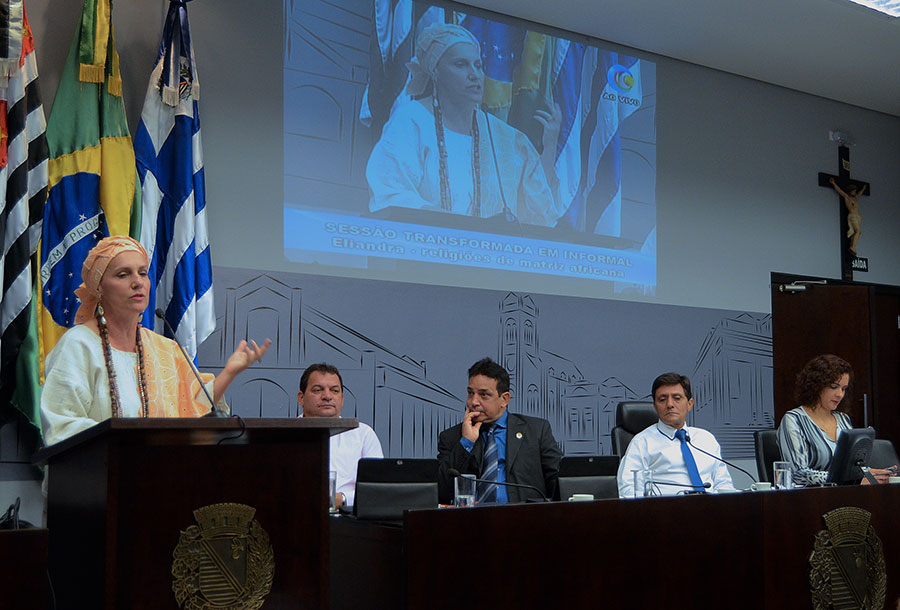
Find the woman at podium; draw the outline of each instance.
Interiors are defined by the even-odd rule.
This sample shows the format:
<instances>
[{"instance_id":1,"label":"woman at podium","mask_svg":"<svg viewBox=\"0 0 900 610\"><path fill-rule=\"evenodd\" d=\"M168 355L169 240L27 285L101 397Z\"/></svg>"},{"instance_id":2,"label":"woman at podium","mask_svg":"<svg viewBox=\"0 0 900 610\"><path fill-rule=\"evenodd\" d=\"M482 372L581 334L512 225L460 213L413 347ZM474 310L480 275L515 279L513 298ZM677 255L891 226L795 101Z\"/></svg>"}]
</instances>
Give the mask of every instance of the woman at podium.
<instances>
[{"instance_id":1,"label":"woman at podium","mask_svg":"<svg viewBox=\"0 0 900 610\"><path fill-rule=\"evenodd\" d=\"M801 406L786 412L777 430L777 443L784 459L792 463L794 484L801 486L812 486L825 484L840 431L853 428L849 415L838 409L847 395L853 373L850 363L837 356L828 354L817 356L810 360L797 375L795 390L795 398ZM881 482L886 482L890 470L870 469L871 473Z\"/></svg>"},{"instance_id":2,"label":"woman at podium","mask_svg":"<svg viewBox=\"0 0 900 610\"><path fill-rule=\"evenodd\" d=\"M209 413L211 405L188 362L175 342L141 326L141 318L148 306L150 287L148 255L140 243L130 237L117 236L104 238L90 251L82 266L82 283L75 292L80 302L75 325L64 334L46 359L46 379L40 399L44 440L48 446L111 417L195 417ZM201 374L206 389L220 407L225 408L224 392L237 375L263 357L271 342L268 338L262 346L242 341L218 376Z\"/></svg>"}]
</instances>

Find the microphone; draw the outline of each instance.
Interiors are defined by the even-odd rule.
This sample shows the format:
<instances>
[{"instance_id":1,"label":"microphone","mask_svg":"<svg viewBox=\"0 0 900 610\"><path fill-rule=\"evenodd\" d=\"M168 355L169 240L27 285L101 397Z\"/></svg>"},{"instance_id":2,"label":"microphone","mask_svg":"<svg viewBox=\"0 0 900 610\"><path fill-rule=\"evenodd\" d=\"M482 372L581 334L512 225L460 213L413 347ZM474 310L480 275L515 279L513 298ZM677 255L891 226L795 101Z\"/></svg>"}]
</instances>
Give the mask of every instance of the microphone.
<instances>
[{"instance_id":1,"label":"microphone","mask_svg":"<svg viewBox=\"0 0 900 610\"><path fill-rule=\"evenodd\" d=\"M879 483L875 477L869 472L869 469L862 460L858 460L854 463L859 469L865 479L872 485L878 485Z\"/></svg>"},{"instance_id":2,"label":"microphone","mask_svg":"<svg viewBox=\"0 0 900 610\"><path fill-rule=\"evenodd\" d=\"M210 412L202 417L230 417L227 413L217 407L211 395L210 395L192 361L181 344L176 337L174 329L165 317L165 313L160 307L155 310L155 315L162 320L165 326L172 335L172 338L180 349L184 357L189 364L191 370L198 381L202 390L210 402L211 408Z\"/></svg>"},{"instance_id":3,"label":"microphone","mask_svg":"<svg viewBox=\"0 0 900 610\"><path fill-rule=\"evenodd\" d=\"M504 220L508 222L514 222L519 225L519 221L517 217L508 206L503 187L500 175L500 171L490 123L490 118L486 112L482 110L487 128L490 144L494 162L494 166L497 178L497 184L503 205L503 211L496 216L502 215ZM519 227L521 233L521 226L519 226Z\"/></svg>"},{"instance_id":4,"label":"microphone","mask_svg":"<svg viewBox=\"0 0 900 610\"><path fill-rule=\"evenodd\" d=\"M538 488L534 486L526 484L521 484L497 481L476 478L472 479L477 483L495 484L510 487L522 488L536 491L541 497L543 502L550 502L549 498ZM448 473L454 478L462 475L457 469L449 468Z\"/></svg>"},{"instance_id":5,"label":"microphone","mask_svg":"<svg viewBox=\"0 0 900 610\"><path fill-rule=\"evenodd\" d=\"M652 480L649 485L653 486L662 485L667 486L689 488L697 493L707 493L699 489L701 487L708 490L712 485L710 482L705 482L700 485L687 484L665 481Z\"/></svg>"},{"instance_id":6,"label":"microphone","mask_svg":"<svg viewBox=\"0 0 900 610\"><path fill-rule=\"evenodd\" d=\"M704 450L702 448L698 447L691 442L690 436L685 430L685 441L690 444L690 446L705 454L734 468L744 473L750 478L753 483L758 483L757 479L746 470L732 463L727 461L722 458Z\"/></svg>"}]
</instances>

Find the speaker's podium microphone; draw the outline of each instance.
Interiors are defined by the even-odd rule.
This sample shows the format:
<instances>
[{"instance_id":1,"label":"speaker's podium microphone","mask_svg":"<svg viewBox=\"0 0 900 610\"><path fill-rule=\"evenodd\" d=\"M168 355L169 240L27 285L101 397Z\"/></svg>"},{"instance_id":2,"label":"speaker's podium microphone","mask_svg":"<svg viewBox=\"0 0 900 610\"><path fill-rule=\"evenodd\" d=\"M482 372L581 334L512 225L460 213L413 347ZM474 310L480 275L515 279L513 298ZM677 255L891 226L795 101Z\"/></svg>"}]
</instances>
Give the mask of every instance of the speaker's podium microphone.
<instances>
[{"instance_id":1,"label":"speaker's podium microphone","mask_svg":"<svg viewBox=\"0 0 900 610\"><path fill-rule=\"evenodd\" d=\"M536 492L541 496L541 500L537 501L550 502L550 499L538 488L534 486L526 484L521 484L474 478L473 480L478 483L494 484L509 487L519 488L532 490ZM448 473L454 478L462 475L457 469L449 468Z\"/></svg>"},{"instance_id":2,"label":"speaker's podium microphone","mask_svg":"<svg viewBox=\"0 0 900 610\"><path fill-rule=\"evenodd\" d=\"M166 327L172 335L173 341L177 344L195 377L204 393L208 399L212 409L202 417L229 417L229 414L217 407L212 397L209 393L198 372L195 367L193 362L186 352L184 348L177 338L174 329L165 317L165 313L160 307L155 310L156 316L160 318Z\"/></svg>"}]
</instances>

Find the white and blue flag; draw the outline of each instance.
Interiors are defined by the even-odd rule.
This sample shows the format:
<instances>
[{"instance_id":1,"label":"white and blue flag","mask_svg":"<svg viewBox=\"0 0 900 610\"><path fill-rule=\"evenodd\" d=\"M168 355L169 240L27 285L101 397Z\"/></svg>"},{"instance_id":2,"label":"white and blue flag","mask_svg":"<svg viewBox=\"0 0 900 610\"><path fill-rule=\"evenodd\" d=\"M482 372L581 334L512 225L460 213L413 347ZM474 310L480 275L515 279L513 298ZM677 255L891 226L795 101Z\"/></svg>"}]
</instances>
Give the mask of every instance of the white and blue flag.
<instances>
[{"instance_id":1,"label":"white and blue flag","mask_svg":"<svg viewBox=\"0 0 900 610\"><path fill-rule=\"evenodd\" d=\"M559 223L591 233L615 236L621 236L622 192L622 148L620 134L621 123L642 106L641 64L639 59L613 52L591 49L589 53L574 54L575 48L570 48L562 61L557 83L557 98L564 101L573 97L567 91L575 92L579 86L576 73L583 74L578 99L563 104L563 128L570 115L580 117L581 125L577 140L573 129L564 145L557 162L557 170L564 186L579 184L568 210ZM580 171L574 162L568 162L568 168L563 166L563 161L569 159L566 151L575 150L576 145L580 150ZM578 72L572 70L578 65Z\"/></svg>"},{"instance_id":2,"label":"white and blue flag","mask_svg":"<svg viewBox=\"0 0 900 610\"><path fill-rule=\"evenodd\" d=\"M215 328L211 258L208 240L204 178L198 107L199 89L185 0L171 0L156 63L152 72L139 125L134 140L136 162L142 189L142 206L139 232L134 225L132 231L146 249L150 257L151 292L148 309L143 316L143 325L166 335L165 329L153 312L158 308L164 309L167 320L176 330L176 336L191 356L196 358L197 348Z\"/></svg>"}]
</instances>

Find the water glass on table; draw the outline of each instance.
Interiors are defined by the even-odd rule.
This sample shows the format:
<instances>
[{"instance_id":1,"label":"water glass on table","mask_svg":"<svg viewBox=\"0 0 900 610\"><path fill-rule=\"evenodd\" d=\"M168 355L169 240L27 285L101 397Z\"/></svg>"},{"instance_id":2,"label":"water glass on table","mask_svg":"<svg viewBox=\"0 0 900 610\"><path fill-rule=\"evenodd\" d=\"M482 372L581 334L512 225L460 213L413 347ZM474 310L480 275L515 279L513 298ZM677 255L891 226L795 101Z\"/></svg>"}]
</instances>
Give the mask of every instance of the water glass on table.
<instances>
[{"instance_id":1,"label":"water glass on table","mask_svg":"<svg viewBox=\"0 0 900 610\"><path fill-rule=\"evenodd\" d=\"M475 506L476 486L475 475L471 474L462 474L454 479L454 506L460 507Z\"/></svg>"},{"instance_id":2,"label":"water glass on table","mask_svg":"<svg viewBox=\"0 0 900 610\"><path fill-rule=\"evenodd\" d=\"M635 498L644 497L655 496L653 482L653 471L650 469L633 469L634 495Z\"/></svg>"},{"instance_id":3,"label":"water glass on table","mask_svg":"<svg viewBox=\"0 0 900 610\"><path fill-rule=\"evenodd\" d=\"M786 461L773 461L774 484L774 488L778 490L790 489L793 487L792 480L792 470L791 463Z\"/></svg>"},{"instance_id":4,"label":"water glass on table","mask_svg":"<svg viewBox=\"0 0 900 610\"><path fill-rule=\"evenodd\" d=\"M335 513L338 511L338 507L336 505L336 483L337 475L336 471L329 471L328 491L329 495L329 513Z\"/></svg>"}]
</instances>

